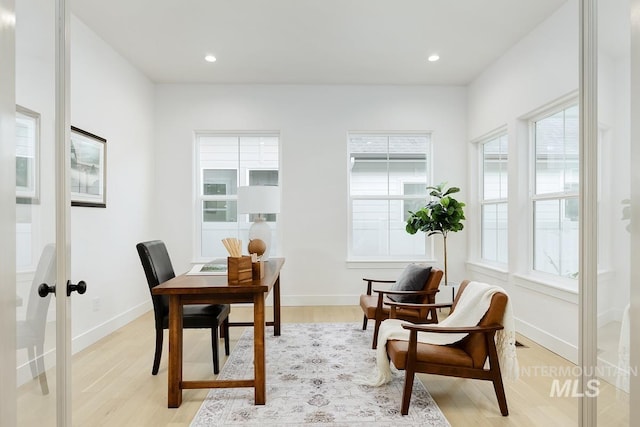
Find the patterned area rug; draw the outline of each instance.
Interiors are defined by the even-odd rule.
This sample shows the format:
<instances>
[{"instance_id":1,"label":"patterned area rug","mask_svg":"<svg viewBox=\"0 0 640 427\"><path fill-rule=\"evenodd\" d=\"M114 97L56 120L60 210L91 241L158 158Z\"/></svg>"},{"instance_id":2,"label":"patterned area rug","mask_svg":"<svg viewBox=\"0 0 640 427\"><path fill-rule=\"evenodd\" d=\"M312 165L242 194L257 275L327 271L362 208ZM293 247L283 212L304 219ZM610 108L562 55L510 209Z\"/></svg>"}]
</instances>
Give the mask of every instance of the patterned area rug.
<instances>
[{"instance_id":1,"label":"patterned area rug","mask_svg":"<svg viewBox=\"0 0 640 427\"><path fill-rule=\"evenodd\" d=\"M266 341L267 405L255 406L253 388L221 389L211 389L191 424L192 427L211 426L299 426L303 425L332 426L451 426L448 422L419 379L415 379L409 414L403 417L399 412L405 371L395 372L393 382L381 387L358 386L353 380L359 377L371 377L375 364L375 351L370 349L372 334L370 330L362 331L359 324L333 323L317 323L313 324L283 324L281 337L274 337L271 328L267 328ZM253 330L247 327L219 375L219 379L247 379L253 377Z\"/></svg>"}]
</instances>

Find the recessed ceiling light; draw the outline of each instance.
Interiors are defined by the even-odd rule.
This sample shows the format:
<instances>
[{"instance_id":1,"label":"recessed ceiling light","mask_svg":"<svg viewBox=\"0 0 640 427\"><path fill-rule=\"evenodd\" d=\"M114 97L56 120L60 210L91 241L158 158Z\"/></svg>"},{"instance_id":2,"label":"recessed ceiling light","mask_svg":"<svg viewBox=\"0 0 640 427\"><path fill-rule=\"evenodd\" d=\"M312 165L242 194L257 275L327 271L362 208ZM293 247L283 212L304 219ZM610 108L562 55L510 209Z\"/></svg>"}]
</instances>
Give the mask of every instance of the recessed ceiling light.
<instances>
[{"instance_id":1,"label":"recessed ceiling light","mask_svg":"<svg viewBox=\"0 0 640 427\"><path fill-rule=\"evenodd\" d=\"M440 59L439 55L435 54L428 56L428 61L431 62L435 62L439 60Z\"/></svg>"},{"instance_id":2,"label":"recessed ceiling light","mask_svg":"<svg viewBox=\"0 0 640 427\"><path fill-rule=\"evenodd\" d=\"M211 63L216 61L216 57L212 55L206 55L204 59L206 60L204 61L210 62L211 62Z\"/></svg>"}]
</instances>

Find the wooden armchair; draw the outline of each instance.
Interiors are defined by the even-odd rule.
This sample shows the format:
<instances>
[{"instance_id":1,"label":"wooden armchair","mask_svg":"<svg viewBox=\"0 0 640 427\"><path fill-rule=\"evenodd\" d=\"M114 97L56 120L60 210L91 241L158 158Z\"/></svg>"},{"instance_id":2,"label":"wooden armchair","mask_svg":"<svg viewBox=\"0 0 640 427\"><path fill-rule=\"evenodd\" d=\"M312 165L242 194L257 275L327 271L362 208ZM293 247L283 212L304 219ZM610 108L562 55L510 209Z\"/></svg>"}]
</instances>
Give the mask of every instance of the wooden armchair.
<instances>
[{"instance_id":1,"label":"wooden armchair","mask_svg":"<svg viewBox=\"0 0 640 427\"><path fill-rule=\"evenodd\" d=\"M399 302L421 304L414 306L410 305L397 309L395 317L415 323L438 323L436 308L428 307L423 304L434 304L436 294L443 275L443 271L432 267L426 278L421 281L422 285L419 290L398 290L393 288L386 290L372 288L374 283L384 284L399 283L403 277L415 270L414 265L409 265L398 281L363 278L367 283L367 293L360 296L360 305L364 313L363 330L367 328L368 319L375 319L375 325L372 346L374 350L377 346L377 338L380 325L385 319L389 318L390 308L385 302L393 302L394 297Z\"/></svg>"},{"instance_id":2,"label":"wooden armchair","mask_svg":"<svg viewBox=\"0 0 640 427\"><path fill-rule=\"evenodd\" d=\"M503 293L495 293L492 298L489 309L478 324L467 327L445 328L426 325L402 325L411 332L409 341L391 340L387 342L387 354L390 360L397 369L405 370L405 381L402 402L401 413L406 416L409 408L415 372L492 381L502 416L508 416L508 410L494 337L497 331L503 329L502 323L508 297ZM469 333L461 342L448 345L436 345L418 342L417 337L420 331L442 333ZM434 308L450 306L453 313L460 297L463 293L468 281L464 281L453 303L429 305ZM405 304L391 302L391 318L397 312L405 308ZM489 369L484 368L487 357L489 361Z\"/></svg>"}]
</instances>

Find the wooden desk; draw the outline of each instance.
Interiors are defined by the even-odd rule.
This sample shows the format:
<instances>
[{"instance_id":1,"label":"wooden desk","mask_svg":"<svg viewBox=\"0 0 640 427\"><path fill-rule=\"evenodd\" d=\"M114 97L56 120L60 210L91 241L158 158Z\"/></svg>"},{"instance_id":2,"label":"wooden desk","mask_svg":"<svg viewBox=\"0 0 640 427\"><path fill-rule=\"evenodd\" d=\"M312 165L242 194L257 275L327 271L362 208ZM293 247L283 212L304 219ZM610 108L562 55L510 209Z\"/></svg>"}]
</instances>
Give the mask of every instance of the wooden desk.
<instances>
[{"instance_id":1,"label":"wooden desk","mask_svg":"<svg viewBox=\"0 0 640 427\"><path fill-rule=\"evenodd\" d=\"M168 407L173 408L179 407L182 401L182 389L255 387L255 405L265 405L266 397L265 347L264 341L265 329L265 299L273 288L274 321L267 323L274 326L274 335L280 335L280 271L284 262L284 258L271 258L265 264L265 276L249 285L227 285L227 276L203 275L180 275L152 289L154 295L169 295L169 354L168 377ZM183 347L183 304L201 304L202 303L254 303L254 379L191 381L182 381ZM242 325L251 325L251 323L242 323Z\"/></svg>"}]
</instances>

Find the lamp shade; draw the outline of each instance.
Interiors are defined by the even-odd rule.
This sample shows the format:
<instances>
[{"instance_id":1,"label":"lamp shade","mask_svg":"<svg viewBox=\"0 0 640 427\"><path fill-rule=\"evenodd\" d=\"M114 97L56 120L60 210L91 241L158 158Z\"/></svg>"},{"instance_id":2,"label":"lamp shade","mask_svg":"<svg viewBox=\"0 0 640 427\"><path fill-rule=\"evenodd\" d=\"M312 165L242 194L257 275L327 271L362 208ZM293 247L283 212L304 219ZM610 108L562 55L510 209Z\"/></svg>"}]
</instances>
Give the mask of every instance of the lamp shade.
<instances>
[{"instance_id":1,"label":"lamp shade","mask_svg":"<svg viewBox=\"0 0 640 427\"><path fill-rule=\"evenodd\" d=\"M239 213L259 214L280 213L280 196L279 187L275 186L240 186L237 190L238 200L237 205Z\"/></svg>"},{"instance_id":2,"label":"lamp shade","mask_svg":"<svg viewBox=\"0 0 640 427\"><path fill-rule=\"evenodd\" d=\"M237 205L239 213L254 214L258 214L258 216L252 224L248 231L249 240L258 239L263 241L265 248L261 258L264 261L268 260L272 238L272 232L271 228L262 215L267 214L280 213L280 196L279 187L275 186L242 186L238 188L238 198Z\"/></svg>"}]
</instances>

